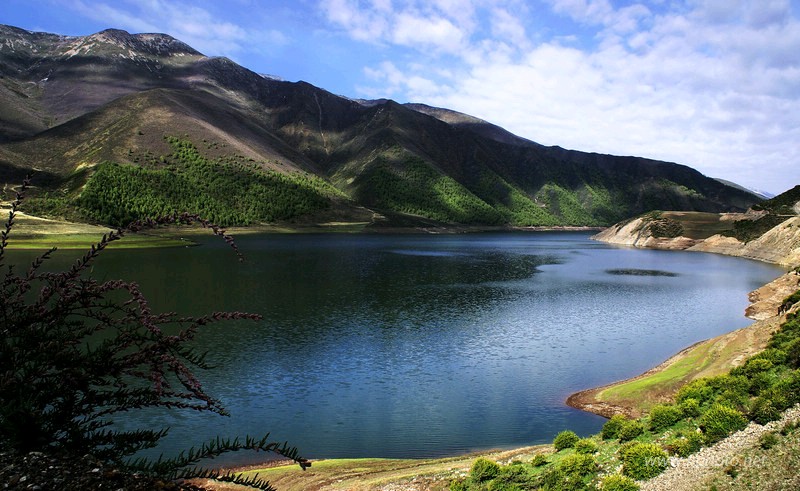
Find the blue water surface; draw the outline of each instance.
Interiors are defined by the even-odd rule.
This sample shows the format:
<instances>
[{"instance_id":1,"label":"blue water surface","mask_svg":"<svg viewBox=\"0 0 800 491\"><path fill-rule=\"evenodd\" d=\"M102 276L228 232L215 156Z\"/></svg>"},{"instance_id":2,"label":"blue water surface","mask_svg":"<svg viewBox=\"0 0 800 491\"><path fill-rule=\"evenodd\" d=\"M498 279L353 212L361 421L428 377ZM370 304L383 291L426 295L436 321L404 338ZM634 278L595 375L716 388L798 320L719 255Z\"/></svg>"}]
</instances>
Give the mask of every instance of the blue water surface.
<instances>
[{"instance_id":1,"label":"blue water surface","mask_svg":"<svg viewBox=\"0 0 800 491\"><path fill-rule=\"evenodd\" d=\"M200 247L106 252L95 265L94 275L136 279L156 309L198 314L213 310L238 310L263 314L263 322L220 323L201 332L197 343L217 368L200 374L209 392L222 400L232 416L156 411L126 413L122 426L171 427L170 435L158 451L173 452L217 435L270 434L299 447L305 457L428 457L549 442L557 432L568 427L583 436L600 430L603 418L566 407L563 400L572 392L636 375L692 343L750 324L743 315L749 292L779 275L782 270L766 264L710 254L618 248L590 240L588 233L541 233L450 235L244 235L236 239L247 260L241 265L223 242L205 237Z\"/></svg>"}]
</instances>

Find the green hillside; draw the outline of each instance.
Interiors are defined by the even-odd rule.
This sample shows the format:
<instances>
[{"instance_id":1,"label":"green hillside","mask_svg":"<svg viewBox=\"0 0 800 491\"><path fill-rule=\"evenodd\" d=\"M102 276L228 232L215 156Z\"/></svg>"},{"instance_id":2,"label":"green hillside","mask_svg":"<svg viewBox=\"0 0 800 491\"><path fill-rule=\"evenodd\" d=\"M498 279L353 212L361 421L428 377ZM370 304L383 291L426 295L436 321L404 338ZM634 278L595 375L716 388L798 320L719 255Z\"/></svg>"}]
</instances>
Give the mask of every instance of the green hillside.
<instances>
[{"instance_id":1,"label":"green hillside","mask_svg":"<svg viewBox=\"0 0 800 491\"><path fill-rule=\"evenodd\" d=\"M84 216L94 221L120 227L136 219L168 215L186 211L200 215L221 226L248 225L289 220L329 208L331 197L340 196L339 192L321 179L304 173L281 173L265 170L257 163L234 157L221 160L212 160L203 156L191 142L173 137L167 137L174 153L159 157L151 157L141 166L108 162L101 163L92 170L81 192L73 198L54 198L51 194L30 199L29 208L34 211L72 216Z\"/></svg>"}]
</instances>

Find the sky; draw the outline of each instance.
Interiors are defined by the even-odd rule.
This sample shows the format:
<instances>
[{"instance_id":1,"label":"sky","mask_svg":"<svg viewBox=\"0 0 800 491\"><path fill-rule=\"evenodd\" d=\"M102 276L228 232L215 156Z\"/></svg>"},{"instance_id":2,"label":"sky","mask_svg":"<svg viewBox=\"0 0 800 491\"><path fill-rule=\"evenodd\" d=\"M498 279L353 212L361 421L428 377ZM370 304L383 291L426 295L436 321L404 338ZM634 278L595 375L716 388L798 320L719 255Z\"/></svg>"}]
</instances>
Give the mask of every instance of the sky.
<instances>
[{"instance_id":1,"label":"sky","mask_svg":"<svg viewBox=\"0 0 800 491\"><path fill-rule=\"evenodd\" d=\"M723 178L754 189L776 194L800 184L800 0L301 0L287 1L265 0L0 0L0 22L30 30L85 36L112 27L135 33L154 32L170 34L209 56L225 56L254 71L293 81L303 80L334 93L353 98L385 98L449 108L479 117L538 143L591 152L640 156L686 164L711 177Z\"/></svg>"}]
</instances>

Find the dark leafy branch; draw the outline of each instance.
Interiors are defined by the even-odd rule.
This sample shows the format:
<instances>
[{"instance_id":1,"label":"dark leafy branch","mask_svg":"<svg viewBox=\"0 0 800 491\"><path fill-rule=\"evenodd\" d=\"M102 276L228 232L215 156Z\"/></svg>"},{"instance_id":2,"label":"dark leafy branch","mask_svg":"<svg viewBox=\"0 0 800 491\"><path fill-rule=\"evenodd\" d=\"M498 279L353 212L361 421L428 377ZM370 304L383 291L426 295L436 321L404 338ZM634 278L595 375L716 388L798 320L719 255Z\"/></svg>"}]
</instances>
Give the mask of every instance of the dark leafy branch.
<instances>
[{"instance_id":1,"label":"dark leafy branch","mask_svg":"<svg viewBox=\"0 0 800 491\"><path fill-rule=\"evenodd\" d=\"M78 455L91 454L105 461L168 479L217 475L220 479L246 482L262 489L271 489L263 480L246 480L188 466L226 452L246 449L276 453L297 462L303 469L310 465L292 446L267 441L269 437L211 441L197 450L191 449L175 458L149 463L139 459L132 465L127 459L142 449L152 448L168 433L164 430L119 431L111 428L113 415L132 410L155 407L213 412L222 415L228 414L220 402L204 389L194 370L208 368L204 353L197 353L191 345L199 329L221 321L262 319L260 315L238 312L214 312L199 317L153 312L137 283L120 280L98 281L88 273L91 265L107 246L128 234L168 224L200 224L223 238L242 259L234 241L220 228L198 216L186 213L136 221L104 236L64 272L43 272L43 266L56 250L52 249L38 256L23 274L17 274L12 265L5 265L8 240L30 179L26 179L12 206L0 240L0 266L7 268L0 284L0 449L16 452L45 451Z\"/></svg>"}]
</instances>

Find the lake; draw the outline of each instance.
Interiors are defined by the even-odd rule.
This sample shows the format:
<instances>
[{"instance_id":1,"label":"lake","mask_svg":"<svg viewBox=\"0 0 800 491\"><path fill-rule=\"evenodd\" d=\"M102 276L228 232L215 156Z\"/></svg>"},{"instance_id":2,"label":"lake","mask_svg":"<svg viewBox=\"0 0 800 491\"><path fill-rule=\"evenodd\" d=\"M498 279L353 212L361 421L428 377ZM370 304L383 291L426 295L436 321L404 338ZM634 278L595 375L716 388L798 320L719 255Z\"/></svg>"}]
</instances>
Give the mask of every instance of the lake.
<instances>
[{"instance_id":1,"label":"lake","mask_svg":"<svg viewBox=\"0 0 800 491\"><path fill-rule=\"evenodd\" d=\"M371 457L421 458L549 442L558 431L569 428L582 435L598 432L605 419L564 406L564 400L572 392L636 375L690 344L750 324L743 314L749 292L781 274L781 269L763 263L708 254L620 248L589 240L589 233L532 233L451 235L242 235L236 240L248 260L242 264L220 239L202 237L200 247L106 251L92 270L98 278L137 280L154 308L196 315L213 310L237 310L263 314L263 322L220 323L202 332L197 341L216 368L200 374L209 392L222 400L232 417L154 411L127 414L123 426L172 427L162 450L169 453L215 436L271 433L273 438L299 447L303 456L312 458ZM56 261L70 262L78 253L57 252Z\"/></svg>"}]
</instances>

